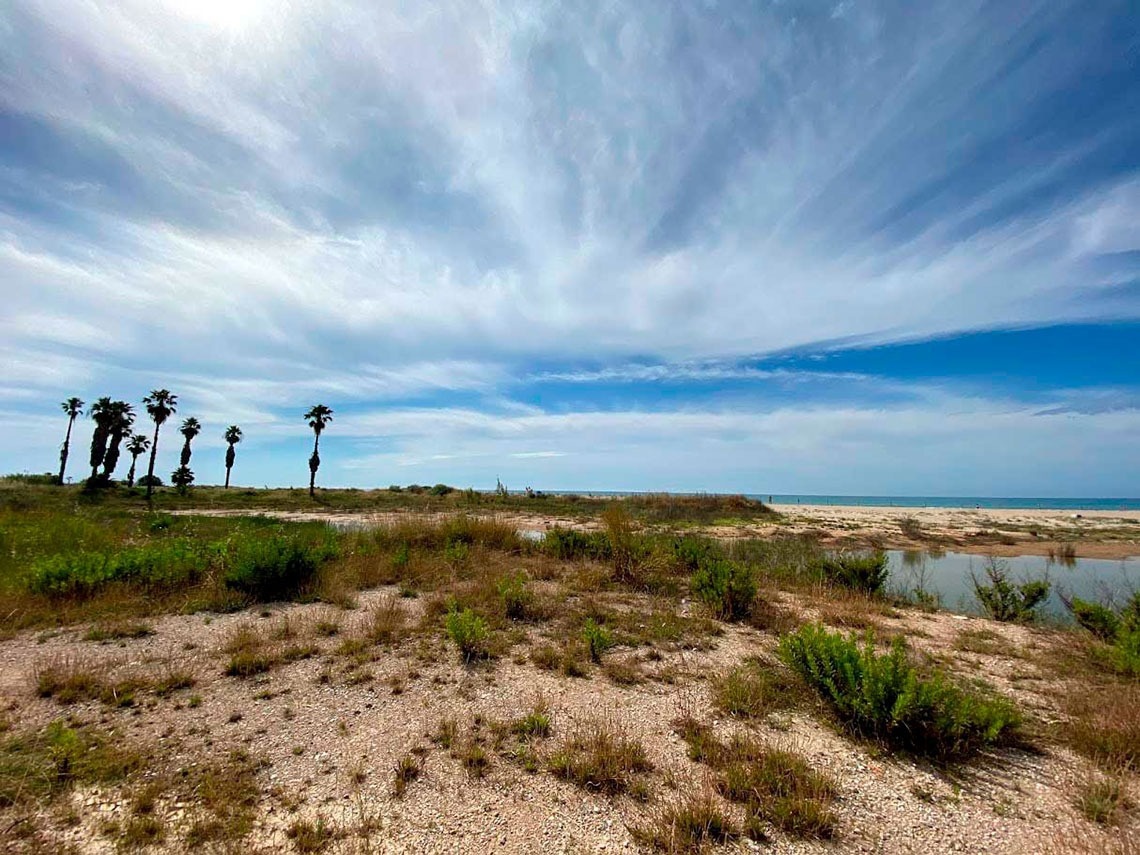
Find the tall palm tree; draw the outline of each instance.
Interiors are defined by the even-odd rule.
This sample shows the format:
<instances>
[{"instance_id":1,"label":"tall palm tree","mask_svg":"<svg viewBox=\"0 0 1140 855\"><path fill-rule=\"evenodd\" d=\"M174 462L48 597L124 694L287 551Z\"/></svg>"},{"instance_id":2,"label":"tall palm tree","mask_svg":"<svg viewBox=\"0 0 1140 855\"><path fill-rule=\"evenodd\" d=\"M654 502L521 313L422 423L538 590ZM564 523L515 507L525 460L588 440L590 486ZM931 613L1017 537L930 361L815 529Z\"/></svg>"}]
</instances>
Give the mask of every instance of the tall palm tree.
<instances>
[{"instance_id":1,"label":"tall palm tree","mask_svg":"<svg viewBox=\"0 0 1140 855\"><path fill-rule=\"evenodd\" d=\"M98 475L98 469L105 457L112 424L115 418L114 406L112 400L108 397L101 397L92 406L89 411L89 416L95 421L95 425L90 448L89 463L91 470L89 484L94 486Z\"/></svg>"},{"instance_id":2,"label":"tall palm tree","mask_svg":"<svg viewBox=\"0 0 1140 855\"><path fill-rule=\"evenodd\" d=\"M310 408L303 416L308 422L309 426L313 429L315 437L313 452L309 460L310 476L310 496L315 496L315 477L320 464L319 449L319 439L322 432L333 417L333 410L321 403Z\"/></svg>"},{"instance_id":3,"label":"tall palm tree","mask_svg":"<svg viewBox=\"0 0 1140 855\"><path fill-rule=\"evenodd\" d=\"M65 441L61 447L60 458L60 469L58 479L58 484L63 484L69 452L70 438L75 420L82 412L85 402L77 397L70 397L60 405L69 418Z\"/></svg>"},{"instance_id":4,"label":"tall palm tree","mask_svg":"<svg viewBox=\"0 0 1140 855\"><path fill-rule=\"evenodd\" d=\"M236 458L235 445L241 441L243 437L243 433L239 426L231 425L225 431L224 438L228 445L225 461L226 469L225 488L229 489L231 470Z\"/></svg>"},{"instance_id":5,"label":"tall palm tree","mask_svg":"<svg viewBox=\"0 0 1140 855\"><path fill-rule=\"evenodd\" d=\"M132 405L124 401L112 401L108 448L103 460L103 472L101 476L102 481L109 482L116 467L120 454L120 447L123 440L129 433L134 421L135 416Z\"/></svg>"},{"instance_id":6,"label":"tall palm tree","mask_svg":"<svg viewBox=\"0 0 1140 855\"><path fill-rule=\"evenodd\" d=\"M177 404L177 396L165 389L154 390L142 400L155 426L155 430L150 450L147 485L147 499L151 497L153 490L154 469L158 446L159 430L168 418L176 412Z\"/></svg>"},{"instance_id":7,"label":"tall palm tree","mask_svg":"<svg viewBox=\"0 0 1140 855\"><path fill-rule=\"evenodd\" d=\"M188 467L191 459L191 442L201 431L201 425L195 417L187 417L183 422L179 429L180 432L184 438L184 443L181 453L180 463L184 467Z\"/></svg>"},{"instance_id":8,"label":"tall palm tree","mask_svg":"<svg viewBox=\"0 0 1140 855\"><path fill-rule=\"evenodd\" d=\"M135 434L129 441L126 447L127 451L131 454L132 460L127 479L128 486L134 487L137 459L138 457L147 451L150 446L150 440L145 434Z\"/></svg>"}]
</instances>

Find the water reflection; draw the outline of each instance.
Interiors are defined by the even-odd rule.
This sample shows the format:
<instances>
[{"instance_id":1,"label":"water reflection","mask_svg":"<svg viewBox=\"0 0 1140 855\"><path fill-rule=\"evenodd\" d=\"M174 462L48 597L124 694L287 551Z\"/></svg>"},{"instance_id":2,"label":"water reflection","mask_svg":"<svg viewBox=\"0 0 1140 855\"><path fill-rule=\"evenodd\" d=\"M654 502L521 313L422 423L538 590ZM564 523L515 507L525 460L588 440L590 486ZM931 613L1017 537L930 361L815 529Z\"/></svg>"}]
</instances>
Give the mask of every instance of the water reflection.
<instances>
[{"instance_id":1,"label":"water reflection","mask_svg":"<svg viewBox=\"0 0 1140 855\"><path fill-rule=\"evenodd\" d=\"M1008 568L1010 581L1019 583L1034 580L1048 580L1052 586L1049 596L1041 608L1041 613L1055 619L1068 622L1071 618L1062 601L1074 596L1100 602L1122 602L1140 589L1140 561L1134 558L1117 560L1079 558L1071 554L1056 554L1052 556L1023 556L996 560ZM996 559L963 553L915 550L893 550L888 552L890 564L889 584L892 590L922 604L938 603L947 608L965 613L978 614L980 610L974 590L973 578L986 579L986 566Z\"/></svg>"}]
</instances>

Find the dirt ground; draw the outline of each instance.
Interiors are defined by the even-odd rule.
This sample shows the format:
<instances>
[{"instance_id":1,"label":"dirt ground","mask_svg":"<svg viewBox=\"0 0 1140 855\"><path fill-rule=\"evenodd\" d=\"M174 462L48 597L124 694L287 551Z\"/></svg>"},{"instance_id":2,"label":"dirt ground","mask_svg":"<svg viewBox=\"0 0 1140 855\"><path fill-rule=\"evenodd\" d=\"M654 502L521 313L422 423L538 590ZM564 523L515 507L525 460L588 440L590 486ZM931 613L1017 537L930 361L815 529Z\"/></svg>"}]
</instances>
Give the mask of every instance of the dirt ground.
<instances>
[{"instance_id":1,"label":"dirt ground","mask_svg":"<svg viewBox=\"0 0 1140 855\"><path fill-rule=\"evenodd\" d=\"M911 853L956 852L1041 853L1071 832L1098 848L1111 834L1079 816L1073 792L1091 769L1066 749L1045 742L1040 750L1001 749L954 771L892 755L837 733L816 710L798 710L751 723L724 718L710 703L708 678L751 657L772 657L776 636L750 627L731 624L707 645L614 649L605 658L632 664L643 676L635 685L617 685L595 666L582 678L540 669L527 658L528 649L544 641L542 625L529 626L508 654L490 664L464 665L440 631L417 634L395 645L374 647L365 666L352 665L337 647L373 605L393 596L392 589L363 592L354 611L319 604L278 606L226 615L167 616L146 621L154 635L108 643L83 642L84 626L53 634L23 633L0 643L0 704L21 727L43 725L66 712L55 700L35 696L33 675L46 664L78 659L114 674L178 667L194 674L195 686L125 709L90 700L65 709L77 718L111 730L152 757L155 773L194 768L239 748L257 758L260 789L253 832L234 852L272 852L298 849L287 830L301 817L336 832L323 851L403 853L583 853L639 851L631 831L667 802L702 783L708 769L690 760L671 723L682 709L712 723L719 733L748 729L770 745L792 746L839 781L838 832L833 842L803 842L778 833L768 845L738 840L724 851ZM540 758L549 755L581 721L600 715L617 722L642 741L655 770L646 777L653 800L647 805L627 796L605 797L556 779L547 771L530 772L493 751L485 777L474 778L432 738L442 718L455 717L461 733L475 721L509 720L524 714L539 699L551 709L553 732L534 746ZM1048 630L1006 625L944 613L896 611L873 618L885 633L901 632L961 673L985 678L1046 722L1057 719L1058 676L1042 666L1041 655L1061 638ZM55 845L73 845L83 852L115 852L103 828L127 812L124 793L97 787L66 794L66 805L42 809L35 820ZM224 644L240 625L312 641L314 655L251 678L226 677ZM180 831L194 817L194 804L160 797L155 812L168 829L160 849L182 851ZM423 753L422 773L400 798L393 794L393 769L411 750ZM980 630L996 641L984 657L955 648L961 633ZM783 605L813 618L814 603L781 593ZM423 600L400 599L413 625L423 608ZM340 627L339 635L323 638L313 630L322 620ZM651 609L634 595L621 594L622 607Z\"/></svg>"}]
</instances>

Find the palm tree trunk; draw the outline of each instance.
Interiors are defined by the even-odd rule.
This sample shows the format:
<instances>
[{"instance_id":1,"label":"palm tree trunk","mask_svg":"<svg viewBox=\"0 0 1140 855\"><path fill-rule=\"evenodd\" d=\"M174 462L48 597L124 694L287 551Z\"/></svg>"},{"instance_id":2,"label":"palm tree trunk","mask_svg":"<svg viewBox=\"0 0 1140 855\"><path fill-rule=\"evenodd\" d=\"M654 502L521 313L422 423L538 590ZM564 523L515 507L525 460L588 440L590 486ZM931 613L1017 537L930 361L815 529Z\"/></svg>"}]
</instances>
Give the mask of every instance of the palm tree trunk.
<instances>
[{"instance_id":1,"label":"palm tree trunk","mask_svg":"<svg viewBox=\"0 0 1140 855\"><path fill-rule=\"evenodd\" d=\"M132 463L128 473L127 481L128 487L133 488L134 484L137 460L137 454L132 455Z\"/></svg>"},{"instance_id":2,"label":"palm tree trunk","mask_svg":"<svg viewBox=\"0 0 1140 855\"><path fill-rule=\"evenodd\" d=\"M315 438L313 455L310 461L310 484L309 491L311 497L315 497L315 477L317 469L319 465L319 433L315 433ZM316 460L316 466L312 465Z\"/></svg>"},{"instance_id":3,"label":"palm tree trunk","mask_svg":"<svg viewBox=\"0 0 1140 855\"><path fill-rule=\"evenodd\" d=\"M69 419L69 421L64 443L61 452L61 458L60 470L58 478L58 483L62 485L64 482L65 471L69 454L69 446L73 425L76 417L73 414Z\"/></svg>"},{"instance_id":4,"label":"palm tree trunk","mask_svg":"<svg viewBox=\"0 0 1140 855\"><path fill-rule=\"evenodd\" d=\"M148 500L151 498L153 490L153 479L158 443L160 425L156 423L154 435L150 453L148 471L148 480L146 496Z\"/></svg>"}]
</instances>

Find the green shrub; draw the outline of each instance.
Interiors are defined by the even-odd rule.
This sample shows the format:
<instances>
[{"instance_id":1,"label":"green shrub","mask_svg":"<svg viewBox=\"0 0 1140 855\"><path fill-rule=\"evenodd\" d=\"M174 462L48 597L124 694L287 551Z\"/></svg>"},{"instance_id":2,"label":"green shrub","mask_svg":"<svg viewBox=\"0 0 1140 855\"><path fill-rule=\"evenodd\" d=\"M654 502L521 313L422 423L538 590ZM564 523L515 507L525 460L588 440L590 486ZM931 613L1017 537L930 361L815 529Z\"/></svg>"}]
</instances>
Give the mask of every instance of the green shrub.
<instances>
[{"instance_id":1,"label":"green shrub","mask_svg":"<svg viewBox=\"0 0 1140 855\"><path fill-rule=\"evenodd\" d=\"M310 543L297 536L255 536L241 539L227 562L228 566L224 579L226 585L259 601L272 601L292 598L310 586L320 565L335 556L336 552L332 543Z\"/></svg>"},{"instance_id":2,"label":"green shrub","mask_svg":"<svg viewBox=\"0 0 1140 855\"><path fill-rule=\"evenodd\" d=\"M896 747L936 756L964 754L1009 735L1021 719L1009 702L993 696L970 691L955 684L937 670L921 674L912 663L901 640L896 640L888 653L876 655L869 637L864 646L818 625L807 625L781 639L780 654L835 710L843 722L856 734L882 739Z\"/></svg>"},{"instance_id":3,"label":"green shrub","mask_svg":"<svg viewBox=\"0 0 1140 855\"><path fill-rule=\"evenodd\" d=\"M757 584L754 570L746 565L721 558L712 558L704 562L692 576L691 584L694 595L709 605L718 616L725 620L741 620L749 615L756 596Z\"/></svg>"},{"instance_id":4,"label":"green shrub","mask_svg":"<svg viewBox=\"0 0 1140 855\"><path fill-rule=\"evenodd\" d=\"M600 663L603 653L610 649L614 644L611 634L607 628L595 622L593 618L587 618L583 627L582 635L587 645L591 662Z\"/></svg>"},{"instance_id":5,"label":"green shrub","mask_svg":"<svg viewBox=\"0 0 1140 855\"><path fill-rule=\"evenodd\" d=\"M440 497L445 496L453 492L455 488L439 482L430 489L430 495Z\"/></svg>"},{"instance_id":6,"label":"green shrub","mask_svg":"<svg viewBox=\"0 0 1140 855\"><path fill-rule=\"evenodd\" d=\"M26 584L29 591L47 596L85 598L92 596L108 585L115 583L133 583L152 589L176 587L196 582L209 561L209 550L201 545L179 540L151 544L117 552L77 552L43 557L33 562Z\"/></svg>"},{"instance_id":7,"label":"green shrub","mask_svg":"<svg viewBox=\"0 0 1140 855\"><path fill-rule=\"evenodd\" d=\"M692 573L713 560L723 558L723 551L716 542L708 538L691 536L683 536L675 539L671 545L674 562L685 572Z\"/></svg>"},{"instance_id":8,"label":"green shrub","mask_svg":"<svg viewBox=\"0 0 1140 855\"><path fill-rule=\"evenodd\" d=\"M984 569L990 584L985 584L975 576L972 576L976 597L986 613L995 620L1006 622L1027 622L1036 619L1036 611L1048 598L1051 588L1049 580L1033 580L1017 583L1010 582L1008 566L992 558Z\"/></svg>"},{"instance_id":9,"label":"green shrub","mask_svg":"<svg viewBox=\"0 0 1140 855\"><path fill-rule=\"evenodd\" d=\"M524 620L527 616L529 608L533 600L533 596L526 583L526 577L520 573L502 578L495 587L503 603L506 616L513 620Z\"/></svg>"},{"instance_id":10,"label":"green shrub","mask_svg":"<svg viewBox=\"0 0 1140 855\"><path fill-rule=\"evenodd\" d=\"M445 619L446 630L449 636L456 644L464 661L468 662L486 655L485 645L488 635L488 629L485 620L469 608L460 610L453 602Z\"/></svg>"},{"instance_id":11,"label":"green shrub","mask_svg":"<svg viewBox=\"0 0 1140 855\"><path fill-rule=\"evenodd\" d=\"M880 594L889 576L889 567L886 552L875 551L868 553L838 553L825 556L822 565L823 574L826 580L837 585L869 594Z\"/></svg>"},{"instance_id":12,"label":"green shrub","mask_svg":"<svg viewBox=\"0 0 1140 855\"><path fill-rule=\"evenodd\" d=\"M609 541L604 533L596 532L584 532L556 527L546 532L542 542L543 548L547 553L560 560L583 560L608 561L613 556Z\"/></svg>"},{"instance_id":13,"label":"green shrub","mask_svg":"<svg viewBox=\"0 0 1140 855\"><path fill-rule=\"evenodd\" d=\"M1114 669L1126 676L1140 677L1140 629L1126 629L1122 628L1118 634L1113 645L1109 651L1109 657Z\"/></svg>"},{"instance_id":14,"label":"green shrub","mask_svg":"<svg viewBox=\"0 0 1140 855\"><path fill-rule=\"evenodd\" d=\"M1074 597L1068 605L1077 623L1101 640L1110 642L1114 640L1121 628L1121 622L1118 616L1110 609L1103 605Z\"/></svg>"}]
</instances>

